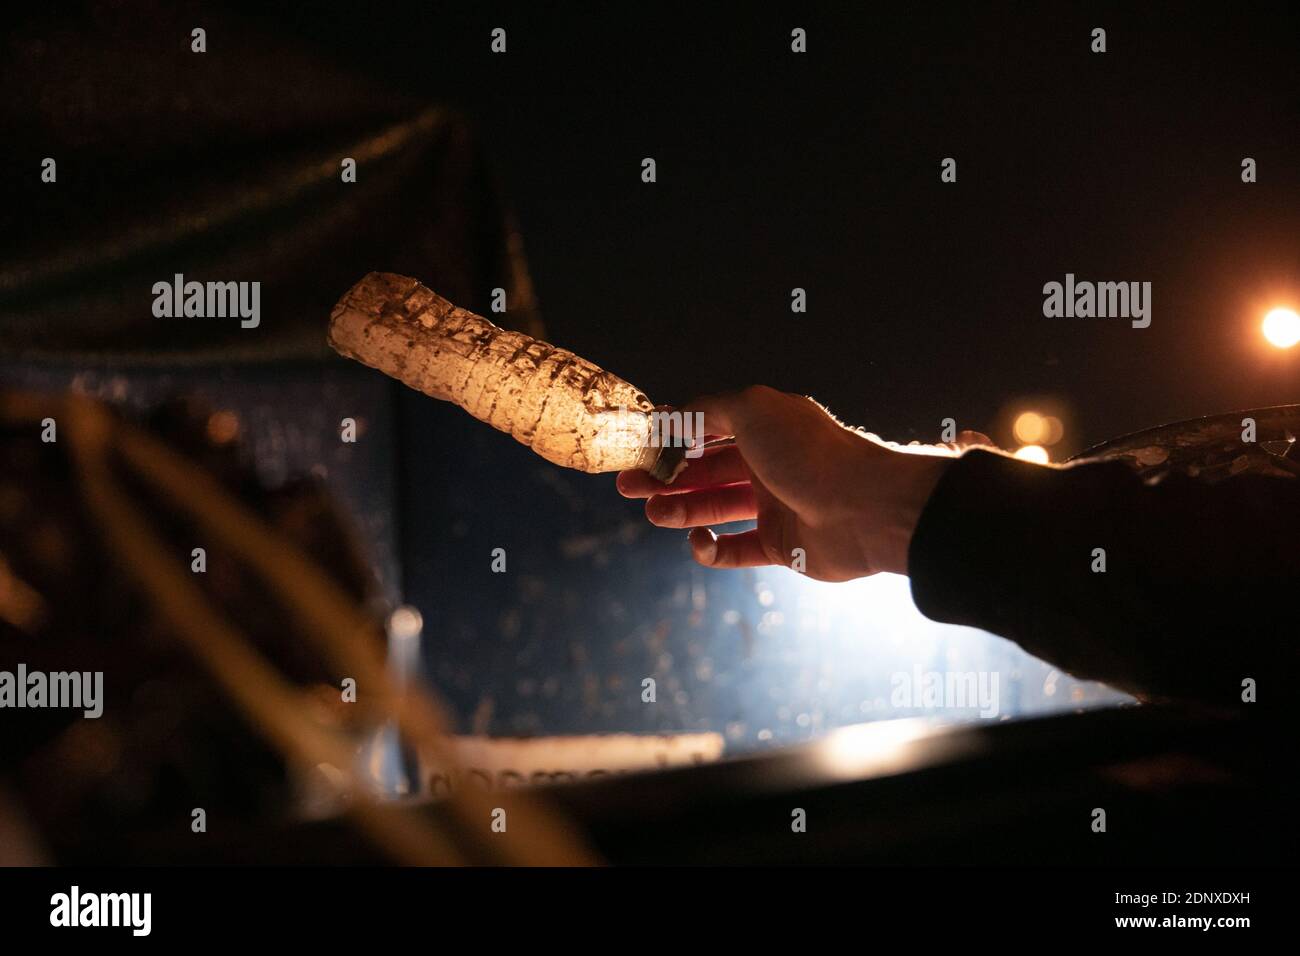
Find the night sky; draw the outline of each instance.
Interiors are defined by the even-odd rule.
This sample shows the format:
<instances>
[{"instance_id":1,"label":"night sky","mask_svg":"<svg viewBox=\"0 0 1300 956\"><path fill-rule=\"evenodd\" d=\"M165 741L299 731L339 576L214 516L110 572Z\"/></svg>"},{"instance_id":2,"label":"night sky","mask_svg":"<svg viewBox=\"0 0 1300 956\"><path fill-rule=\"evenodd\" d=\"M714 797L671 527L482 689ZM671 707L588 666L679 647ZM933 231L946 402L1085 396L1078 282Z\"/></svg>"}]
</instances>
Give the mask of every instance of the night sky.
<instances>
[{"instance_id":1,"label":"night sky","mask_svg":"<svg viewBox=\"0 0 1300 956\"><path fill-rule=\"evenodd\" d=\"M550 338L623 374L662 403L756 382L814 395L844 419L897 439L935 439L944 416L1001 437L999 412L1039 394L1064 399L1070 413L1067 452L1146 425L1300 399L1300 355L1269 350L1257 331L1264 310L1300 303L1300 106L1294 14L1282 4L1207 10L1187 5L1079 5L1057 11L995 6L954 11L882 8L705 12L688 6L549 16L484 5L470 12L426 4L385 4L382 9L257 13L397 88L458 106L474 120L519 218ZM1044 319L1042 285L1069 272L1084 280L1153 282L1153 325L1140 331L1121 319ZM508 29L508 54L489 52L490 29ZM807 289L808 314L790 313L790 289ZM790 29L807 29L808 53L790 53ZM641 183L640 161L650 155L658 164L658 182ZM958 161L958 182L940 182L940 160ZM1107 53L1089 51L1095 26L1107 29ZM1241 160L1258 163L1258 183L1241 183Z\"/></svg>"}]
</instances>

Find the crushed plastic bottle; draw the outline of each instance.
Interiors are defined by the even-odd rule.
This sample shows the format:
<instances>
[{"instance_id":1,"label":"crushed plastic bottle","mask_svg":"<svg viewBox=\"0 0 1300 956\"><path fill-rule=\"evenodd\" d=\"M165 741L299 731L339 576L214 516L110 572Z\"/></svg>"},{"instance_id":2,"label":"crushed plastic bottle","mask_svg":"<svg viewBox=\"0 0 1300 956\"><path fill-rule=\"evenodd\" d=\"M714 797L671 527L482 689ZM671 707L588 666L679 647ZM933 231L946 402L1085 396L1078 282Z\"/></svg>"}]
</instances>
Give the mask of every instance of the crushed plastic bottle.
<instances>
[{"instance_id":1,"label":"crushed plastic bottle","mask_svg":"<svg viewBox=\"0 0 1300 956\"><path fill-rule=\"evenodd\" d=\"M414 279L390 273L371 273L351 288L333 308L328 343L341 354L373 367L432 397L456 403L474 417L506 433L554 464L591 473L641 468L669 482L683 466L683 449L656 440L653 403L634 386L571 352L514 331L499 328L486 319L453 305Z\"/></svg>"}]
</instances>

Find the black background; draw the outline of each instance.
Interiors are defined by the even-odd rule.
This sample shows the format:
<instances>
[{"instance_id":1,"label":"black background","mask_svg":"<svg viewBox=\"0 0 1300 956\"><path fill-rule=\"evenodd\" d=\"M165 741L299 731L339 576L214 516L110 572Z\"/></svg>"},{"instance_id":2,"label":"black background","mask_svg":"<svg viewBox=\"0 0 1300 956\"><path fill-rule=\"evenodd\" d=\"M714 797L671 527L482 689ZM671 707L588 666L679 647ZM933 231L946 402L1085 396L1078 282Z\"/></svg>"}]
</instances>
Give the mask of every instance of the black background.
<instances>
[{"instance_id":1,"label":"black background","mask_svg":"<svg viewBox=\"0 0 1300 956\"><path fill-rule=\"evenodd\" d=\"M349 870L310 868L123 870L75 868L0 871L0 909L9 939L65 940L80 946L166 945L197 938L218 942L373 943L403 934L449 942L452 921L463 923L470 946L624 936L658 942L685 932L706 943L759 946L775 929L848 934L867 943L887 936L905 939L917 951L941 941L1008 946L1060 936L1147 939L1170 930L1115 927L1115 917L1249 917L1250 928L1182 929L1168 937L1181 943L1194 935L1236 942L1281 925L1287 875L1282 869L1168 868L1023 869L986 867L857 869L848 880L840 869L797 868L729 869L724 876L730 889L752 899L786 901L755 913L751 907L724 918L696 920L672 905L718 901L716 870L646 869L564 871L388 869ZM152 934L140 939L124 928L50 928L51 895L68 892L74 882L85 892L152 892ZM1114 902L1117 893L1135 895L1195 891L1250 894L1249 903L1144 907ZM663 878L670 877L678 896L664 905ZM650 899L659 915L646 916ZM797 879L798 897L789 897Z\"/></svg>"}]
</instances>

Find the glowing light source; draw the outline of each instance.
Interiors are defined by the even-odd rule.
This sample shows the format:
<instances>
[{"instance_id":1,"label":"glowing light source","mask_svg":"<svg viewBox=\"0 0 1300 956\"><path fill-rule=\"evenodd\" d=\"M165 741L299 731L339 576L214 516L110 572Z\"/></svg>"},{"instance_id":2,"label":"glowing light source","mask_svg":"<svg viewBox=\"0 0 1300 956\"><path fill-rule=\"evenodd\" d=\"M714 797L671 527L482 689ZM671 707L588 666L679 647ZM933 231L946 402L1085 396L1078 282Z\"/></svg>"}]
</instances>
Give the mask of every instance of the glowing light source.
<instances>
[{"instance_id":1,"label":"glowing light source","mask_svg":"<svg viewBox=\"0 0 1300 956\"><path fill-rule=\"evenodd\" d=\"M1031 444L1022 447L1015 452L1015 457L1022 460L1033 462L1039 464L1045 464L1049 462L1050 457L1046 449L1039 445Z\"/></svg>"},{"instance_id":2,"label":"glowing light source","mask_svg":"<svg viewBox=\"0 0 1300 956\"><path fill-rule=\"evenodd\" d=\"M1037 445L1050 446L1060 441L1063 435L1064 429L1062 421L1054 415L1048 415L1033 411L1025 411L1018 415L1013 424L1013 432L1016 439L1026 445Z\"/></svg>"},{"instance_id":3,"label":"glowing light source","mask_svg":"<svg viewBox=\"0 0 1300 956\"><path fill-rule=\"evenodd\" d=\"M399 607L390 615L389 622L390 635L395 639L408 640L418 638L422 632L423 624L422 616L417 609L409 605L404 605Z\"/></svg>"},{"instance_id":4,"label":"glowing light source","mask_svg":"<svg viewBox=\"0 0 1300 956\"><path fill-rule=\"evenodd\" d=\"M1265 316L1262 326L1262 331L1266 339L1277 348L1289 348L1300 342L1300 315L1294 310L1286 308L1275 308Z\"/></svg>"},{"instance_id":5,"label":"glowing light source","mask_svg":"<svg viewBox=\"0 0 1300 956\"><path fill-rule=\"evenodd\" d=\"M1013 427L1013 431L1017 440L1026 443L1036 443L1042 440L1046 433L1046 423L1044 417L1036 412L1027 411L1020 414L1015 420Z\"/></svg>"}]
</instances>

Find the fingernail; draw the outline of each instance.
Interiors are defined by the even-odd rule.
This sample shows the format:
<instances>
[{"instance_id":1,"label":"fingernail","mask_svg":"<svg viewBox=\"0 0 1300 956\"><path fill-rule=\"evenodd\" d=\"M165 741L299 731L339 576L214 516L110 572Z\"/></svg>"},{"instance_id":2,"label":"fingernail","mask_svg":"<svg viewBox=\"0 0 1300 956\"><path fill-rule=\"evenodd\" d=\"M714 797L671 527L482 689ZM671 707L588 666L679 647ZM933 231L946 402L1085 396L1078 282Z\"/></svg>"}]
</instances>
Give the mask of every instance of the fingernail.
<instances>
[{"instance_id":1,"label":"fingernail","mask_svg":"<svg viewBox=\"0 0 1300 956\"><path fill-rule=\"evenodd\" d=\"M651 516L656 521L667 524L680 524L683 518L684 512L682 504L678 501L671 497L660 496L652 499L650 504Z\"/></svg>"},{"instance_id":2,"label":"fingernail","mask_svg":"<svg viewBox=\"0 0 1300 956\"><path fill-rule=\"evenodd\" d=\"M716 537L709 529L697 529L691 533L691 540L695 559L702 565L712 566L716 560L718 547Z\"/></svg>"}]
</instances>

